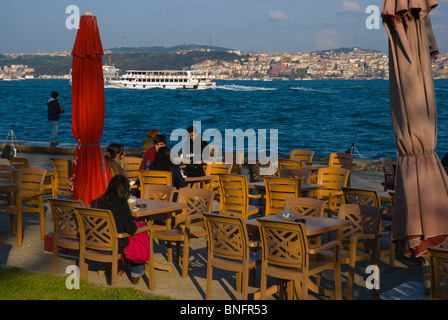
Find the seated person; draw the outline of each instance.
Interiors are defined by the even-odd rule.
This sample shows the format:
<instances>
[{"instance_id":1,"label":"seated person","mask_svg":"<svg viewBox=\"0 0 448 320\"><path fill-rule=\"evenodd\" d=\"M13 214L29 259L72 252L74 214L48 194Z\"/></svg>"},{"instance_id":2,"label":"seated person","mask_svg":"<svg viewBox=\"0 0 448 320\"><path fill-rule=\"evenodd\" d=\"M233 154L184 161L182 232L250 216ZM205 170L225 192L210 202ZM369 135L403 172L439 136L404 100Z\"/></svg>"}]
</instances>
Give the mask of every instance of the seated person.
<instances>
[{"instance_id":1,"label":"seated person","mask_svg":"<svg viewBox=\"0 0 448 320\"><path fill-rule=\"evenodd\" d=\"M129 207L127 200L130 195L129 189L130 189L129 181L125 176L117 174L111 179L105 192L100 198L94 199L91 203L91 207L94 208L106 209L111 211L113 215L118 233L126 233L133 235L137 230L136 224ZM132 284L138 284L139 279L145 273L145 263L135 263L126 259L129 263ZM129 238L120 238L118 241L118 249L121 254L129 244Z\"/></svg>"},{"instance_id":2,"label":"seated person","mask_svg":"<svg viewBox=\"0 0 448 320\"><path fill-rule=\"evenodd\" d=\"M195 153L194 146L194 142L197 138L199 135L196 128L194 126L190 126L187 130L190 139L189 140L190 153L195 154L195 156L195 160L198 156L201 156L201 158L205 148L206 149L209 150L209 144L205 141L201 139L200 142L200 150L201 154L199 155L196 154ZM210 155L213 156L213 150L211 150Z\"/></svg>"},{"instance_id":3,"label":"seated person","mask_svg":"<svg viewBox=\"0 0 448 320\"><path fill-rule=\"evenodd\" d=\"M147 150L143 158L142 162L140 166L140 170L147 170L150 164L154 161L156 153L161 147L165 147L167 142L167 138L163 135L159 135L161 134L155 136L153 140L154 144L154 146Z\"/></svg>"},{"instance_id":4,"label":"seated person","mask_svg":"<svg viewBox=\"0 0 448 320\"><path fill-rule=\"evenodd\" d=\"M154 162L150 163L149 170L153 170L172 171L172 185L177 188L182 188L186 186L185 180L181 173L179 166L172 163L170 156L171 150L167 146L159 148L156 154Z\"/></svg>"},{"instance_id":5,"label":"seated person","mask_svg":"<svg viewBox=\"0 0 448 320\"><path fill-rule=\"evenodd\" d=\"M124 146L118 143L113 143L108 146L105 154L109 167L113 172L113 175L125 175L125 172L123 167L121 163L121 161L124 157L125 153Z\"/></svg>"},{"instance_id":6,"label":"seated person","mask_svg":"<svg viewBox=\"0 0 448 320\"><path fill-rule=\"evenodd\" d=\"M160 134L160 131L155 129L150 129L145 139L143 139L143 146L142 150L146 151L145 152L149 149L154 146L154 137L159 134Z\"/></svg>"}]
</instances>

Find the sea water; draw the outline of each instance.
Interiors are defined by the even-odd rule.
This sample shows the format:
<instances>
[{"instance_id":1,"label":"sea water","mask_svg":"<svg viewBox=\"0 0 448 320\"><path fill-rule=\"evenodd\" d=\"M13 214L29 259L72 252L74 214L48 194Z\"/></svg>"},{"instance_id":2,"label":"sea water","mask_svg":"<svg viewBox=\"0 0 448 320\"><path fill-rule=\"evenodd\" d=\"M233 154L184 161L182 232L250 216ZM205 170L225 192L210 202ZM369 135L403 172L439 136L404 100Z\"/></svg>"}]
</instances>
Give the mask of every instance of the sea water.
<instances>
[{"instance_id":1,"label":"sea water","mask_svg":"<svg viewBox=\"0 0 448 320\"><path fill-rule=\"evenodd\" d=\"M303 149L314 150L317 156L327 156L332 152L344 152L354 145L354 154L356 158L375 159L385 156L396 156L396 148L391 119L389 99L389 84L387 80L330 80L298 81L218 81L215 89L199 90L168 90L156 89L140 90L105 88L105 106L106 110L103 134L100 144L104 146L114 142L130 146L140 147L149 129L157 129L169 138L174 129L186 129L196 121L200 121L202 132L208 129L217 129L224 135L226 129L245 131L249 129L266 129L269 137L269 130L278 129L278 151L280 155L288 155L291 149ZM47 102L53 90L59 92L59 100L65 110L60 119L57 140L64 143L76 143L71 131L71 87L68 80L36 80L0 81L0 142L4 141L12 127L17 140L50 141L50 126L47 120ZM448 151L448 80L435 80L435 89L438 118L438 141L436 151L441 159ZM176 144L178 140L169 142L170 147Z\"/></svg>"}]
</instances>

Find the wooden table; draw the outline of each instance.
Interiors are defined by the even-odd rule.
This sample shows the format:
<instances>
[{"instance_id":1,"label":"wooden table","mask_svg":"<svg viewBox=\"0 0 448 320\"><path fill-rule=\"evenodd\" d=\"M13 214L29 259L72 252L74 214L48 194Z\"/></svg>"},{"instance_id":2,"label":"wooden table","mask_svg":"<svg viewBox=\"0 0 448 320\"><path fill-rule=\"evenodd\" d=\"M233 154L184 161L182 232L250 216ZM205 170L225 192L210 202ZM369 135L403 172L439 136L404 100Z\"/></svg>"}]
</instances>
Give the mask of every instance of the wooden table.
<instances>
[{"instance_id":1,"label":"wooden table","mask_svg":"<svg viewBox=\"0 0 448 320\"><path fill-rule=\"evenodd\" d=\"M194 177L184 177L185 180L187 184L190 184L190 187L193 188L202 188L204 183L207 182L214 180L217 177L214 175L204 175L206 176Z\"/></svg>"},{"instance_id":2,"label":"wooden table","mask_svg":"<svg viewBox=\"0 0 448 320\"><path fill-rule=\"evenodd\" d=\"M296 215L295 218L299 218L305 220L304 226L306 235L309 237L320 235L329 232L333 232L345 227L350 226L351 222L347 220L332 218L309 216ZM258 219L262 220L286 222L287 221L282 218L281 214L271 215L262 217ZM246 223L248 227L258 227L257 219L249 219ZM293 220L289 222L294 222L294 218Z\"/></svg>"},{"instance_id":3,"label":"wooden table","mask_svg":"<svg viewBox=\"0 0 448 320\"><path fill-rule=\"evenodd\" d=\"M176 211L178 211L188 208L186 203L173 202L160 200L150 199L145 199L137 198L136 203L137 205L146 204L146 208L139 208L139 212L133 213L133 217L136 219L142 219L146 222L150 220L150 217L160 214L171 214L171 217L169 219L174 215ZM173 267L172 265L166 265L158 261L154 260L154 267L158 269L167 271L172 273ZM167 228L171 227L171 223L167 223Z\"/></svg>"},{"instance_id":4,"label":"wooden table","mask_svg":"<svg viewBox=\"0 0 448 320\"><path fill-rule=\"evenodd\" d=\"M150 199L146 199L136 198L136 204L139 205L145 204L147 208L139 208L139 212L133 213L133 217L136 219L141 219L148 220L152 216L160 214L173 213L187 208L187 205L185 203L165 201L163 200Z\"/></svg>"}]
</instances>

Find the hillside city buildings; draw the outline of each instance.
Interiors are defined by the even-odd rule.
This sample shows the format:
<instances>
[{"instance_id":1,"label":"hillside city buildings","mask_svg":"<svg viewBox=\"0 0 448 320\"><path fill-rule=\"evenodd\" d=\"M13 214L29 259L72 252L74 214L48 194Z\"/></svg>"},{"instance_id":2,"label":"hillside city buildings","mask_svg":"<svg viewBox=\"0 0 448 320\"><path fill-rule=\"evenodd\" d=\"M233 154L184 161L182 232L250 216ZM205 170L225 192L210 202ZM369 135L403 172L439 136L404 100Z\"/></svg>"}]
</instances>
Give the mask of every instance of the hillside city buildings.
<instances>
[{"instance_id":1,"label":"hillside city buildings","mask_svg":"<svg viewBox=\"0 0 448 320\"><path fill-rule=\"evenodd\" d=\"M284 53L251 53L234 50L228 51L236 54L237 58L232 61L214 60L208 60L192 65L190 69L208 70L214 74L218 80L267 80L280 79L284 80L297 79L309 80L318 79L388 79L389 75L388 64L388 54L374 51L369 51L358 48L332 50L317 52L299 52L294 54ZM0 80L35 78L35 70L26 65L12 64L12 65L0 67ZM434 78L448 78L448 53L441 54L432 62ZM32 55L46 55L52 57L70 57L70 52L59 52L57 53L36 53ZM44 75L38 75L38 78L68 78L69 69L65 76ZM25 55L23 54L8 55L13 58ZM181 51L177 54L185 54L185 51ZM207 51L208 49L198 49ZM113 54L109 51L105 52Z\"/></svg>"}]
</instances>

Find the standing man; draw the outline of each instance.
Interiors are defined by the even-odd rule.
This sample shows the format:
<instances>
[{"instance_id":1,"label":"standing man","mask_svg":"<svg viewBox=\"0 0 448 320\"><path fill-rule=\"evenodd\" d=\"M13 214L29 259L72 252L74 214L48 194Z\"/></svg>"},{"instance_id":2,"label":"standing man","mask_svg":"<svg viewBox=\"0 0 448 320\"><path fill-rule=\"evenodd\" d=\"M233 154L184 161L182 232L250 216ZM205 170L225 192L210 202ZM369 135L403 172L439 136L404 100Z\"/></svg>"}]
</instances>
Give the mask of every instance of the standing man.
<instances>
[{"instance_id":1,"label":"standing man","mask_svg":"<svg viewBox=\"0 0 448 320\"><path fill-rule=\"evenodd\" d=\"M58 131L58 121L60 117L60 113L64 113L63 106L60 106L58 100L59 96L57 92L53 91L52 92L52 98L48 100L47 104L48 106L48 121L50 122L51 130L51 140L50 144L55 146L59 144L59 143L56 139L56 135Z\"/></svg>"}]
</instances>

